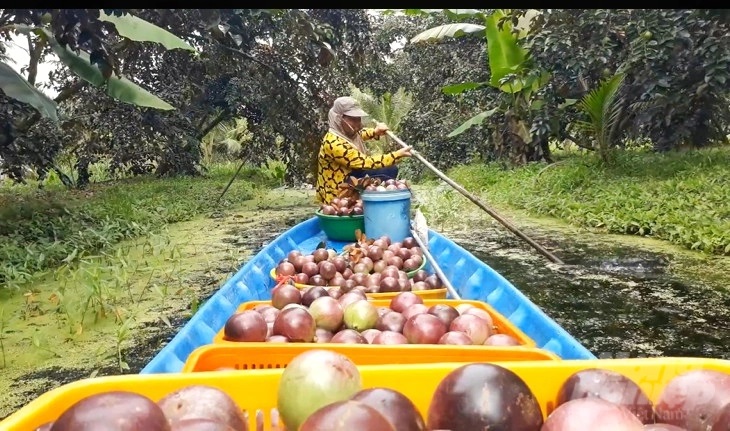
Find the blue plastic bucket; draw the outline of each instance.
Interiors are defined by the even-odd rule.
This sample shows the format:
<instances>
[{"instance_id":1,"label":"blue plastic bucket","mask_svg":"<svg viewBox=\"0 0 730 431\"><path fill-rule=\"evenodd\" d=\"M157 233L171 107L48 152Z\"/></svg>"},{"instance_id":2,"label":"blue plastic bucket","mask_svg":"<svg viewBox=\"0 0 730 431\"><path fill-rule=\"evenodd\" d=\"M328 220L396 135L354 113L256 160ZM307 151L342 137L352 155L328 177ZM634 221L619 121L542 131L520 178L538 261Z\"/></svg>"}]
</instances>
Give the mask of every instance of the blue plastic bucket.
<instances>
[{"instance_id":1,"label":"blue plastic bucket","mask_svg":"<svg viewBox=\"0 0 730 431\"><path fill-rule=\"evenodd\" d=\"M411 196L410 190L397 190L393 191L367 192L361 192L361 198L363 202L364 225L365 235L369 238L377 238L385 235L389 237L392 242L402 242L406 237L410 236L410 218Z\"/></svg>"}]
</instances>

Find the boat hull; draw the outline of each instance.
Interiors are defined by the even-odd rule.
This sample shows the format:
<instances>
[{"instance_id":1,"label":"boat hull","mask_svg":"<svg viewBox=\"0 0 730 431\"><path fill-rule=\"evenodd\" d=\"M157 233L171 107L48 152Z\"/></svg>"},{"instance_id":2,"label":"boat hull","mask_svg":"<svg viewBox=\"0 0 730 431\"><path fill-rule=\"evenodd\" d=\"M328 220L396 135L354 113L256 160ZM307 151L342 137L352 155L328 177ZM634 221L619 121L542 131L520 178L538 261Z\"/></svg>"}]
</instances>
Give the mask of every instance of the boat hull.
<instances>
[{"instance_id":1,"label":"boat hull","mask_svg":"<svg viewBox=\"0 0 730 431\"><path fill-rule=\"evenodd\" d=\"M199 309L166 346L142 369L141 374L181 372L187 358L198 347L212 343L215 336L242 302L270 299L270 289L275 285L269 274L271 269L292 250L298 249L304 252L312 252L321 241L326 241L329 248L341 251L346 242L328 241L315 216L293 227L268 244L256 255L245 264L207 301ZM495 270L455 243L437 232L429 230L429 250L462 299L485 301L536 342L537 346L554 353L562 359L595 359L594 355L532 302L512 284ZM428 263L425 270L434 272Z\"/></svg>"}]
</instances>

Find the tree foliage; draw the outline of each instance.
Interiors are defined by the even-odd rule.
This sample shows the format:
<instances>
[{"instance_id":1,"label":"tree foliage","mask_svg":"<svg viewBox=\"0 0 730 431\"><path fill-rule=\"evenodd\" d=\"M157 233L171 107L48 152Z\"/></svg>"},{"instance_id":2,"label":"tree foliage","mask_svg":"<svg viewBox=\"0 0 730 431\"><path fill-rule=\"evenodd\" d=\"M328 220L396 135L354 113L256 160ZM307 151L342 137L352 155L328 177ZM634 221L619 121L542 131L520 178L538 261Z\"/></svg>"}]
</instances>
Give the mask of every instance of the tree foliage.
<instances>
[{"instance_id":1,"label":"tree foliage","mask_svg":"<svg viewBox=\"0 0 730 431\"><path fill-rule=\"evenodd\" d=\"M478 159L521 163L550 159L548 142L570 140L587 149L624 146L629 140L651 140L656 150L663 151L685 145L700 147L726 140L730 121L728 84L730 69L730 15L724 10L643 9L617 10L545 9L538 12L527 10L403 10L401 14L369 14L363 9L1 9L0 14L0 60L5 51L2 41L21 31L28 43L30 62L22 71L29 84L35 87L38 65L59 56L59 47L84 59L105 79L100 86L79 77L79 70L67 61L50 75L50 84L57 93L58 125L40 114L51 105L37 95L19 101L12 89L0 94L0 170L20 180L28 166L42 173L54 167L58 153L75 155L80 186L89 180L88 165L101 157L112 161L112 168L128 173L197 174L201 167L201 140L219 124L245 118L254 138L244 144L238 155L254 165L274 158L286 162L288 182L313 181L317 150L326 126L326 114L333 100L355 88L368 89L377 101L401 91L412 99L412 107L399 126L399 135L441 169ZM605 82L620 74L624 83L612 93L612 121L615 131L599 145L595 128L575 126L590 121L605 125L605 119L591 117L586 100ZM138 105L109 89L113 77L124 78L175 109ZM450 37L416 43L406 43L430 28ZM497 36L502 43L486 43Z\"/></svg>"},{"instance_id":2,"label":"tree foliage","mask_svg":"<svg viewBox=\"0 0 730 431\"><path fill-rule=\"evenodd\" d=\"M362 69L355 81L359 88L371 88L375 96L396 92L401 87L412 96L413 104L407 116L400 125L400 137L415 148L437 167L445 168L482 156L487 138L486 131L477 129L471 130L458 138L446 139L447 134L456 127L464 116L473 110L487 109L491 101L473 94L465 94L455 97L444 93L441 87L475 78L487 78L486 55L483 42L474 38L449 39L439 44L412 45L406 42L425 28L447 23L449 18L440 14L419 14L415 15L385 15L374 18L374 27L379 28L374 37L379 51L390 52L391 42L400 42L397 49L389 55L389 61L373 63ZM422 166L418 165L413 168L414 175L423 172Z\"/></svg>"},{"instance_id":3,"label":"tree foliage","mask_svg":"<svg viewBox=\"0 0 730 431\"><path fill-rule=\"evenodd\" d=\"M730 31L727 12L721 10L683 9L623 9L613 10L549 9L534 17L527 41L532 53L540 63L554 71L551 91L556 101L581 98L604 80L619 72L626 75L625 86L621 93L627 106L633 111L622 124L626 137L636 139L649 138L657 150L665 151L682 145L702 147L718 141L725 141L730 120L728 105L730 70ZM563 124L572 123L580 112L568 109L562 120ZM526 11L514 11L515 18Z\"/></svg>"},{"instance_id":4,"label":"tree foliage","mask_svg":"<svg viewBox=\"0 0 730 431\"><path fill-rule=\"evenodd\" d=\"M493 56L504 62L518 57L494 51L504 44L489 45L489 21L483 18L497 16L493 11L406 10L406 15L385 18L411 24L392 24L411 39L415 36L423 42L408 45L396 58L397 69L412 72L409 89L422 96L430 89L433 94L421 97L408 124L415 124L415 118L441 111L442 115L432 116L446 128L421 123L403 137L426 141L432 158L442 167L470 161L468 149L478 149L485 159L508 158L513 162L549 159L548 142L568 139L589 150L602 148L592 128L580 128L575 125L591 119L585 103L576 103L587 97L605 81L618 75L625 76L624 84L614 96L611 122L617 124L611 146L620 147L631 141L652 140L656 150L662 151L681 146L700 147L724 141L728 132L728 88L726 84L730 54L728 39L728 13L717 10L549 10L507 10L492 29L498 31L512 26L520 47L514 54L525 54L520 61L511 61L525 67L506 73L510 69L495 67ZM469 42L481 57L469 59L462 49ZM540 83L527 93L522 89L531 78ZM522 84L510 90L509 86L521 80ZM505 140L506 136L516 136L521 139ZM468 142L468 146L459 146L462 139Z\"/></svg>"},{"instance_id":5,"label":"tree foliage","mask_svg":"<svg viewBox=\"0 0 730 431\"><path fill-rule=\"evenodd\" d=\"M291 177L302 179L309 173L313 153L324 130L320 117L322 111L347 85L346 75L364 57L369 45L369 24L363 10L298 10L258 9L205 9L104 11L110 15L127 12L170 32L196 48L199 56L181 49L171 50L160 44L132 41L107 31L111 23L98 19L99 10L28 10L24 12L3 9L0 23L42 25L50 13L50 25L58 42L87 53L105 74L120 72L177 108L168 112L120 103L108 97L101 89L86 85L67 68L55 70L50 79L60 96L56 98L65 116L59 129L41 129L48 135L70 134L70 139L62 139L64 149L76 152L82 165L102 156L112 157L115 167L137 173L155 170L158 175L197 172L202 138L218 123L239 117L246 118L258 138L243 153L254 163L265 161L277 136L284 137L279 157L289 164ZM14 122L7 141L29 134L39 123L35 121ZM53 147L42 158L44 164L28 158L14 162L29 164L42 170L50 168L58 148ZM1 155L7 171L9 157ZM67 25L77 29L69 33Z\"/></svg>"}]
</instances>

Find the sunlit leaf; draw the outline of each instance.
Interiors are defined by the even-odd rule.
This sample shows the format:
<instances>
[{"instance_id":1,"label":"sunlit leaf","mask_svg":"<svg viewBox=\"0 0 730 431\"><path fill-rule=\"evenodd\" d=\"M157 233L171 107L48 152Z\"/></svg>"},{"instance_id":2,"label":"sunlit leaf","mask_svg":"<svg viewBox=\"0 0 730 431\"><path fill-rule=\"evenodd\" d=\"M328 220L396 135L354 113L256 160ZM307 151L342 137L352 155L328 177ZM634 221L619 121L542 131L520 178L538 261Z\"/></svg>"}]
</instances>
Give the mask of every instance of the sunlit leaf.
<instances>
[{"instance_id":1,"label":"sunlit leaf","mask_svg":"<svg viewBox=\"0 0 730 431\"><path fill-rule=\"evenodd\" d=\"M501 88L499 81L508 74L519 72L523 67L527 58L527 51L521 47L518 43L517 37L511 31L511 24L505 23L501 30L498 25L500 18L504 16L504 12L495 12L486 19L486 30L488 57L491 75L490 82L494 87Z\"/></svg>"},{"instance_id":2,"label":"sunlit leaf","mask_svg":"<svg viewBox=\"0 0 730 431\"><path fill-rule=\"evenodd\" d=\"M15 24L14 28L20 32L27 34L32 32L45 39L61 61L80 77L96 87L104 87L107 94L112 97L123 102L141 106L173 111L174 107L128 79L124 77L110 76L107 81L97 66L91 64L89 56L86 52L81 51L77 54L66 47L61 46L50 32L42 28Z\"/></svg>"},{"instance_id":3,"label":"sunlit leaf","mask_svg":"<svg viewBox=\"0 0 730 431\"><path fill-rule=\"evenodd\" d=\"M159 315L160 319L167 327L172 328L171 322L169 320L166 315Z\"/></svg>"},{"instance_id":4,"label":"sunlit leaf","mask_svg":"<svg viewBox=\"0 0 730 431\"><path fill-rule=\"evenodd\" d=\"M474 116L465 122L453 131L446 136L449 137L454 137L459 135L468 129L473 126L480 125L486 119L490 117L496 112L497 112L497 108L493 108L493 109L486 111L480 113Z\"/></svg>"},{"instance_id":5,"label":"sunlit leaf","mask_svg":"<svg viewBox=\"0 0 730 431\"><path fill-rule=\"evenodd\" d=\"M509 79L508 82L499 85L499 89L507 93L517 93L521 91L526 88L530 87L532 81L534 81L534 77L529 77L525 78L519 77L515 77L514 79Z\"/></svg>"},{"instance_id":6,"label":"sunlit leaf","mask_svg":"<svg viewBox=\"0 0 730 431\"><path fill-rule=\"evenodd\" d=\"M562 103L558 104L558 108L562 109L566 107L571 106L577 103L578 101L578 99L564 99L566 100Z\"/></svg>"},{"instance_id":7,"label":"sunlit leaf","mask_svg":"<svg viewBox=\"0 0 730 431\"><path fill-rule=\"evenodd\" d=\"M50 119L58 123L57 106L56 102L51 99L37 89L11 67L0 61L0 88L5 95L19 101L30 105L38 111L42 116Z\"/></svg>"},{"instance_id":8,"label":"sunlit leaf","mask_svg":"<svg viewBox=\"0 0 730 431\"><path fill-rule=\"evenodd\" d=\"M72 70L76 74L93 85L99 87L105 83L105 79L100 69L90 63L87 53L85 58L81 56L86 53L76 54L67 47L61 46L50 32L45 29L39 28L35 28L32 32L45 39L62 62Z\"/></svg>"},{"instance_id":9,"label":"sunlit leaf","mask_svg":"<svg viewBox=\"0 0 730 431\"><path fill-rule=\"evenodd\" d=\"M449 85L442 88L443 93L451 95L460 94L466 91L483 87L487 84L483 83L471 82L467 82L465 83L461 83Z\"/></svg>"},{"instance_id":10,"label":"sunlit leaf","mask_svg":"<svg viewBox=\"0 0 730 431\"><path fill-rule=\"evenodd\" d=\"M447 9L443 10L448 17L453 20L460 19L477 16L485 17L484 13L476 9Z\"/></svg>"},{"instance_id":11,"label":"sunlit leaf","mask_svg":"<svg viewBox=\"0 0 730 431\"><path fill-rule=\"evenodd\" d=\"M124 77L118 78L112 75L107 83L107 87L106 91L108 95L118 100L136 105L154 108L164 110L174 110L174 107L158 97Z\"/></svg>"},{"instance_id":12,"label":"sunlit leaf","mask_svg":"<svg viewBox=\"0 0 730 431\"><path fill-rule=\"evenodd\" d=\"M466 23L455 23L438 26L428 29L411 38L410 43L415 43L433 40L439 40L448 37L459 37L467 34L471 34L477 36L484 36L485 27L481 25Z\"/></svg>"},{"instance_id":13,"label":"sunlit leaf","mask_svg":"<svg viewBox=\"0 0 730 431\"><path fill-rule=\"evenodd\" d=\"M524 16L520 17L516 26L519 31L518 38L519 39L526 37L529 33L532 22L535 17L542 13L542 11L534 9L529 9Z\"/></svg>"},{"instance_id":14,"label":"sunlit leaf","mask_svg":"<svg viewBox=\"0 0 730 431\"><path fill-rule=\"evenodd\" d=\"M99 17L100 20L112 23L120 35L134 41L151 42L160 43L168 49L183 49L192 51L196 52L196 49L183 40L168 31L140 18L130 14L125 14L121 16L107 15L101 9Z\"/></svg>"}]
</instances>

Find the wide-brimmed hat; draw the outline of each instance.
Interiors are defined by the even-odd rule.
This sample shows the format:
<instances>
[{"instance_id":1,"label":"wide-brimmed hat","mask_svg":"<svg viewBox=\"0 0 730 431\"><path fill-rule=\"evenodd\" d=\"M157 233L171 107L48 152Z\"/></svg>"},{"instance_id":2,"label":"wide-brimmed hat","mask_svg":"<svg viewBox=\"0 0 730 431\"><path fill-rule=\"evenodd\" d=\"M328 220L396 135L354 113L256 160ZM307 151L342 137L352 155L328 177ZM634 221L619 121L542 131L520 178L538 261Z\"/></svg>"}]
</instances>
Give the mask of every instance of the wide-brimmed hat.
<instances>
[{"instance_id":1,"label":"wide-brimmed hat","mask_svg":"<svg viewBox=\"0 0 730 431\"><path fill-rule=\"evenodd\" d=\"M340 105L342 114L347 116L354 117L368 117L369 115L363 110L358 102L353 98L348 96L344 96L335 100L335 105Z\"/></svg>"}]
</instances>

